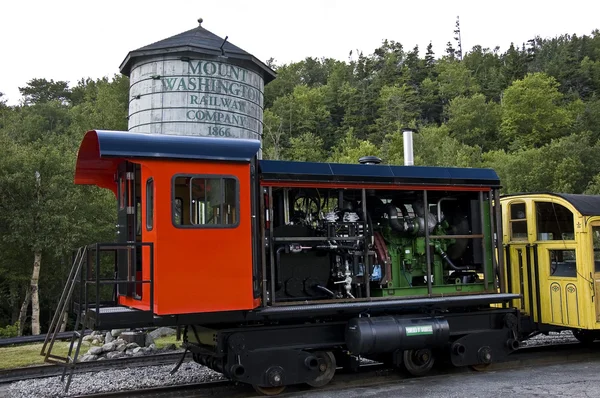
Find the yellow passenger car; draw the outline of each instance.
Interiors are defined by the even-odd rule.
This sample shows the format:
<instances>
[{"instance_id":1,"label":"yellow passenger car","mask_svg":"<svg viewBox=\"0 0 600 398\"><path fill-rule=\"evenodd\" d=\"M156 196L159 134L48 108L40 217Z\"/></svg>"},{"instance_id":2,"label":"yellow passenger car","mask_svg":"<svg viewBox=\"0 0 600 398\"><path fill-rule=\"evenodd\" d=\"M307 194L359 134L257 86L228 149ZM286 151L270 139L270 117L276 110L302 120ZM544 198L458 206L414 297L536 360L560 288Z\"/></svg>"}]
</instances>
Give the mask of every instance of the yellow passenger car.
<instances>
[{"instance_id":1,"label":"yellow passenger car","mask_svg":"<svg viewBox=\"0 0 600 398\"><path fill-rule=\"evenodd\" d=\"M600 196L547 193L529 193L503 196L500 201L502 208L504 255L504 283L507 292L520 293L524 298L513 302L530 321L525 323L531 332L572 329L576 337L582 341L588 341L600 336L596 331L600 329Z\"/></svg>"}]
</instances>

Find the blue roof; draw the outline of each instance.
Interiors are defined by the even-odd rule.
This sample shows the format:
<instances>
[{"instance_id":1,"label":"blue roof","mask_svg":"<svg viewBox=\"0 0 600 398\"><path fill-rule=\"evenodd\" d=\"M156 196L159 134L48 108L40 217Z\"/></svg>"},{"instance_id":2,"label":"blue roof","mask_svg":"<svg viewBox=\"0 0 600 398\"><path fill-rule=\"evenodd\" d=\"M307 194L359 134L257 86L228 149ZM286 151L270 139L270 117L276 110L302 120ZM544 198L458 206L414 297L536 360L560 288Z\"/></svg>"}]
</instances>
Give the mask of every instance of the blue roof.
<instances>
[{"instance_id":1,"label":"blue roof","mask_svg":"<svg viewBox=\"0 0 600 398\"><path fill-rule=\"evenodd\" d=\"M96 130L100 157L145 158L184 159L231 161L249 162L257 153L260 147L260 140L234 139L188 136L163 135L113 131L106 131Z\"/></svg>"},{"instance_id":2,"label":"blue roof","mask_svg":"<svg viewBox=\"0 0 600 398\"><path fill-rule=\"evenodd\" d=\"M473 168L435 167L353 164L319 163L260 160L260 166L261 176L264 181L298 181L311 182L334 181L354 183L387 183L394 184L401 183L415 185L461 185L498 187L500 183L499 177L493 169Z\"/></svg>"}]
</instances>

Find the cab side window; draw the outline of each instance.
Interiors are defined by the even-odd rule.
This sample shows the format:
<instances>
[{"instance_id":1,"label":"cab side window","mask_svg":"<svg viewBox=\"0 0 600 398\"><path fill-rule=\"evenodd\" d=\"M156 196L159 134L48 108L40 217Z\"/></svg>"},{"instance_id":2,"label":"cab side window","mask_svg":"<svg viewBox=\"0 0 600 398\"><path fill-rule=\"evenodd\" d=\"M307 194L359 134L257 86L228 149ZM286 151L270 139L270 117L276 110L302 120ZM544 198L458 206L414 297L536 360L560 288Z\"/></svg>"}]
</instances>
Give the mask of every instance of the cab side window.
<instances>
[{"instance_id":1,"label":"cab side window","mask_svg":"<svg viewBox=\"0 0 600 398\"><path fill-rule=\"evenodd\" d=\"M526 207L525 203L510 203L510 236L511 240L515 241L520 240L527 240L527 226L526 211Z\"/></svg>"},{"instance_id":2,"label":"cab side window","mask_svg":"<svg viewBox=\"0 0 600 398\"><path fill-rule=\"evenodd\" d=\"M177 226L201 228L206 227L220 227L229 228L237 226L239 218L239 184L237 179L232 177L188 175L190 176L177 176L173 183L173 224Z\"/></svg>"},{"instance_id":3,"label":"cab side window","mask_svg":"<svg viewBox=\"0 0 600 398\"><path fill-rule=\"evenodd\" d=\"M153 228L153 224L154 216L153 218L154 210L154 183L152 178L147 180L146 187L146 230L150 232Z\"/></svg>"}]
</instances>

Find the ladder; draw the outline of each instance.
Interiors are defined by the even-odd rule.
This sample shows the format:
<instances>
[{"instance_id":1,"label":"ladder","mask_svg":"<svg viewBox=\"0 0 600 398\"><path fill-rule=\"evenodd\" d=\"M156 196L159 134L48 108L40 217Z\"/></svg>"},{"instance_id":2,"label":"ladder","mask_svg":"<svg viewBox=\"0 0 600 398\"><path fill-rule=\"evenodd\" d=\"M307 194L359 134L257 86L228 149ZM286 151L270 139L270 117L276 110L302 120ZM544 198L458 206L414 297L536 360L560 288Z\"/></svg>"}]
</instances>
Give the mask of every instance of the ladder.
<instances>
[{"instance_id":1,"label":"ladder","mask_svg":"<svg viewBox=\"0 0 600 398\"><path fill-rule=\"evenodd\" d=\"M88 314L86 306L82 306L81 299L80 301L73 332L67 357L56 355L51 353L53 347L64 316L68 309L70 304L76 283L81 274L82 267L86 262L88 252L86 246L78 249L75 257L64 289L58 304L49 329L42 347L40 355L44 356L45 362L64 366L61 381L65 380L67 369L70 369L65 389L65 393L68 391L77 361L82 343L87 321ZM72 356L74 344L77 340L77 344L74 356ZM86 313L82 321L82 311Z\"/></svg>"}]
</instances>

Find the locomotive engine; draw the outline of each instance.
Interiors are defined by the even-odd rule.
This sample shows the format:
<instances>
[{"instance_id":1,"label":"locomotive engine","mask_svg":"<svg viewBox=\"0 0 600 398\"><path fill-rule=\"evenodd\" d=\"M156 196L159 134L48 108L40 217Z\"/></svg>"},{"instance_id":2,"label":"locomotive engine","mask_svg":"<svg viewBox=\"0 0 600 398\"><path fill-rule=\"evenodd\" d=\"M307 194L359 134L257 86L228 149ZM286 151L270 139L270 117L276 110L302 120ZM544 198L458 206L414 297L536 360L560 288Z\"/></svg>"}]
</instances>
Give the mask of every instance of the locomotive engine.
<instances>
[{"instance_id":1,"label":"locomotive engine","mask_svg":"<svg viewBox=\"0 0 600 398\"><path fill-rule=\"evenodd\" d=\"M367 289L375 296L399 296L415 294L417 289L424 289L428 283L453 289L481 281L478 275L483 269L483 252L481 238L481 208L475 194L443 193L425 208L422 192L409 191L391 194L382 190L368 190L364 199L359 192L309 189L284 189L273 193L273 233L275 246L269 249L274 252L275 301L288 301L324 299L352 299L364 297ZM431 260L431 273L428 272L428 256ZM429 283L427 275L431 275Z\"/></svg>"}]
</instances>

